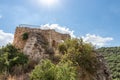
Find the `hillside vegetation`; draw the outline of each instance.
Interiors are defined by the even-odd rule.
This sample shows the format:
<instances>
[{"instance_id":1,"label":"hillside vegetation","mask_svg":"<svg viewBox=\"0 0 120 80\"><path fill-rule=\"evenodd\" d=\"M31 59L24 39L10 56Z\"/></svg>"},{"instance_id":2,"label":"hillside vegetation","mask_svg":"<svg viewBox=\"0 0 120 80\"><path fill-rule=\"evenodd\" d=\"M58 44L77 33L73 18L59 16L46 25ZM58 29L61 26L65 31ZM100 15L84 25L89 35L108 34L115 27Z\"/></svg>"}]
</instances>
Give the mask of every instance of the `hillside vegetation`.
<instances>
[{"instance_id":1,"label":"hillside vegetation","mask_svg":"<svg viewBox=\"0 0 120 80\"><path fill-rule=\"evenodd\" d=\"M38 64L32 72L31 75L31 80L38 80L36 79L43 80L91 80L93 79L93 75L96 73L97 69L97 63L98 63L96 58L96 54L92 51L94 51L94 48L89 44L83 42L82 39L73 39L71 40L67 40L63 43L59 44L58 48L59 52L59 56L60 60L57 63L55 61L58 57L58 55L57 58L56 57L55 55L53 55L51 61L52 59L52 62L48 60L43 61ZM57 64L53 64L54 63L56 63ZM63 55L60 55L61 54Z\"/></svg>"},{"instance_id":2,"label":"hillside vegetation","mask_svg":"<svg viewBox=\"0 0 120 80\"><path fill-rule=\"evenodd\" d=\"M108 73L106 68L101 59L98 59L96 52L94 48L91 44L85 43L84 43L82 39L69 39L64 42L58 45L57 50L54 54L49 54L49 57L41 60L38 62L32 61L29 57L25 55L21 52L12 45L10 44L0 49L0 80L103 80L103 79L107 80L111 80L109 77L109 73ZM101 60L101 62L99 61ZM102 68L101 66L102 64ZM100 74L97 74L98 73Z\"/></svg>"},{"instance_id":3,"label":"hillside vegetation","mask_svg":"<svg viewBox=\"0 0 120 80\"><path fill-rule=\"evenodd\" d=\"M7 77L10 75L19 75L25 72L23 70L24 65L28 63L28 57L21 52L20 53L19 49L16 49L13 45L10 44L6 45L7 46L1 48L0 51L0 80L7 80Z\"/></svg>"},{"instance_id":4,"label":"hillside vegetation","mask_svg":"<svg viewBox=\"0 0 120 80\"><path fill-rule=\"evenodd\" d=\"M110 68L112 74L113 80L120 80L120 47L104 47L97 50L101 53L103 53L104 56Z\"/></svg>"}]
</instances>

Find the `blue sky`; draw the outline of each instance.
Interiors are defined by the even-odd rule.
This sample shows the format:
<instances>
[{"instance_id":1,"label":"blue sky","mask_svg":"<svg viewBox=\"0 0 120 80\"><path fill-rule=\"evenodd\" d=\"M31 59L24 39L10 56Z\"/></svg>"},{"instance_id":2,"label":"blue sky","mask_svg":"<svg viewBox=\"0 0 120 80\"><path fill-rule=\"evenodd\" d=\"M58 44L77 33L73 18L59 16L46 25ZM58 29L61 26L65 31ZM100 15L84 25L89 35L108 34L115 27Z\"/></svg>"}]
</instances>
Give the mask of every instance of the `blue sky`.
<instances>
[{"instance_id":1,"label":"blue sky","mask_svg":"<svg viewBox=\"0 0 120 80\"><path fill-rule=\"evenodd\" d=\"M20 24L40 25L49 24L58 24L58 26L69 28L69 30L73 30L74 31L74 35L78 37L82 37L89 40L90 41L99 43L100 41L94 41L101 39L101 44L103 42L104 42L102 46L120 46L120 36L119 38L120 32L119 33L120 27L120 4L120 0L59 0L59 4L53 6L49 6L49 8L44 5L41 5L38 0L0 0L0 28L1 32L5 34L7 37L7 34L14 34L15 28ZM0 45L4 45L2 44L1 44L5 38L3 39L0 38L1 39L0 41L1 41ZM95 38L94 40L92 39L91 41L91 38ZM0 35L2 38L3 36L4 35ZM107 39L105 42L103 41L106 39Z\"/></svg>"}]
</instances>

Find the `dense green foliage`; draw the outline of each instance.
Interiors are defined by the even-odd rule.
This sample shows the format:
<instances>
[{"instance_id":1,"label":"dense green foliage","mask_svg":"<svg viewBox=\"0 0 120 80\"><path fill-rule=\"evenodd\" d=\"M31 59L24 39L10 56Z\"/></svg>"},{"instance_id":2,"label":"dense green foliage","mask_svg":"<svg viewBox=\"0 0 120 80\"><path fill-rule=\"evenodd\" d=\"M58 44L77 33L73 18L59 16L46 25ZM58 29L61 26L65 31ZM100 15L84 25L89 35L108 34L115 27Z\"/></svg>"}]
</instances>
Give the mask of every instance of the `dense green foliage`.
<instances>
[{"instance_id":1,"label":"dense green foliage","mask_svg":"<svg viewBox=\"0 0 120 80\"><path fill-rule=\"evenodd\" d=\"M56 65L54 64L49 60L43 60L40 64L36 66L34 70L32 72L30 76L31 78L31 80L76 80L76 73L74 72L76 72L75 68L71 65L71 62L68 62L64 63L60 62L60 63Z\"/></svg>"},{"instance_id":2,"label":"dense green foliage","mask_svg":"<svg viewBox=\"0 0 120 80\"><path fill-rule=\"evenodd\" d=\"M63 44L62 42L58 47L59 52L61 52L58 54L62 54L62 56L60 60L57 64L53 64L50 60L44 60L39 64L35 67L35 68L31 73L30 78L31 76L31 80L80 80L77 78L82 77L84 78L81 78L82 80L85 79L85 74L87 78L89 74L89 76L92 75L94 75L95 71L96 73L97 63L96 54L94 50L94 48L91 44L85 43L81 40L83 39L68 39L70 40L66 40ZM81 73L79 70L79 69L83 71ZM93 80L91 79L93 78L89 77L90 80Z\"/></svg>"},{"instance_id":3,"label":"dense green foliage","mask_svg":"<svg viewBox=\"0 0 120 80\"><path fill-rule=\"evenodd\" d=\"M23 64L27 63L28 59L27 56L20 52L19 51L19 50L15 48L15 47L10 44L9 44L6 46L1 48L0 51L0 72L3 73L1 72L6 72L10 73L13 71L11 71L14 66L25 65Z\"/></svg>"},{"instance_id":4,"label":"dense green foliage","mask_svg":"<svg viewBox=\"0 0 120 80\"><path fill-rule=\"evenodd\" d=\"M109 65L110 69L112 73L113 80L120 80L120 47L105 47L107 48L104 47L97 50L102 53L104 53L102 54L106 57L105 58L107 61Z\"/></svg>"},{"instance_id":5,"label":"dense green foliage","mask_svg":"<svg viewBox=\"0 0 120 80\"><path fill-rule=\"evenodd\" d=\"M97 65L97 61L95 51L94 53L94 48L91 44L85 43L81 40L83 39L69 39L71 40L66 40L65 42L60 44L59 47L59 51L64 54L65 54L63 58L63 60L68 60L72 61L75 65L79 65L82 69L89 73L90 73L94 74L92 73L96 72Z\"/></svg>"},{"instance_id":6,"label":"dense green foliage","mask_svg":"<svg viewBox=\"0 0 120 80\"><path fill-rule=\"evenodd\" d=\"M96 73L97 67L100 65L97 65L96 53L94 48L91 44L85 43L81 40L83 39L70 39L60 44L59 45L57 49L58 49L57 54L50 54L49 59L51 60L46 59L41 60L39 64L34 62L33 60L33 62L29 60L29 64L28 62L28 57L22 53L12 45L10 45L10 44L6 46L1 48L0 51L0 72L7 72L11 74L12 74L13 69L15 68L15 72L18 71L18 76L20 71L22 70L24 74L24 69L25 67L25 72L31 72L30 77L31 80L80 80L78 79L85 80L93 80L93 78L92 76ZM27 62L28 64L26 64ZM32 69L32 73L31 71ZM58 54L60 55L57 55ZM55 62L56 61L58 62ZM24 67L21 67L22 66ZM16 76L16 73L15 74Z\"/></svg>"},{"instance_id":7,"label":"dense green foliage","mask_svg":"<svg viewBox=\"0 0 120 80\"><path fill-rule=\"evenodd\" d=\"M27 40L28 38L28 33L26 32L22 34L22 38L23 40Z\"/></svg>"}]
</instances>

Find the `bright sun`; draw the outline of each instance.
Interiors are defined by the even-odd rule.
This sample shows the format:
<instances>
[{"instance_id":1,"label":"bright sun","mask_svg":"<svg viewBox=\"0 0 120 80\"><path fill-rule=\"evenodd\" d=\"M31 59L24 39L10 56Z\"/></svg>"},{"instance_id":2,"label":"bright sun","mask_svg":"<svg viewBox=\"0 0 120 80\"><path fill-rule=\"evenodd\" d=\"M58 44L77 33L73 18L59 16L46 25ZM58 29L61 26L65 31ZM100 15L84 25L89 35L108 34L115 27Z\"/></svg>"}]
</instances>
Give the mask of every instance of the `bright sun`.
<instances>
[{"instance_id":1,"label":"bright sun","mask_svg":"<svg viewBox=\"0 0 120 80\"><path fill-rule=\"evenodd\" d=\"M59 0L39 0L42 5L49 7L57 5L59 2Z\"/></svg>"}]
</instances>

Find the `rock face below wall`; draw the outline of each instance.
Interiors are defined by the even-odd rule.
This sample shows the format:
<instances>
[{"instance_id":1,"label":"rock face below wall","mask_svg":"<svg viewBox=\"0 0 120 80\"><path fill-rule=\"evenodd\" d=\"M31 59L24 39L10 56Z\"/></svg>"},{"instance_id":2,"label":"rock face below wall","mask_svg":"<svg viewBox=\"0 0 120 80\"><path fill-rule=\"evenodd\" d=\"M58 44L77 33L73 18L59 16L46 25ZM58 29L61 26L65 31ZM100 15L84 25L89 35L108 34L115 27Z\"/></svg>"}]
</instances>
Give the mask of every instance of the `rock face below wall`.
<instances>
[{"instance_id":1,"label":"rock face below wall","mask_svg":"<svg viewBox=\"0 0 120 80\"><path fill-rule=\"evenodd\" d=\"M110 73L110 70L109 70L106 62L102 54L98 53L97 56L97 58L99 62L98 64L98 68L97 72L95 76L95 80L112 80Z\"/></svg>"},{"instance_id":2,"label":"rock face below wall","mask_svg":"<svg viewBox=\"0 0 120 80\"><path fill-rule=\"evenodd\" d=\"M31 33L30 32L29 36L28 40L27 40L25 45L23 51L25 54L29 55L29 58L35 60L39 61L41 59L48 57L48 55L46 53L46 48L48 47L48 43L46 39L45 40L44 36L39 33L33 33L35 32Z\"/></svg>"}]
</instances>

